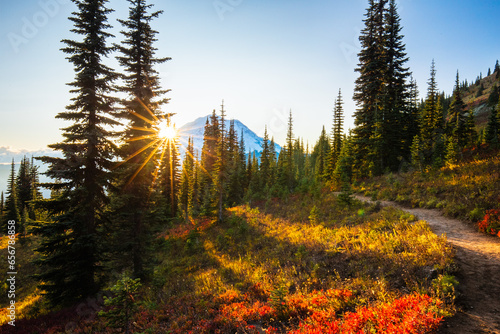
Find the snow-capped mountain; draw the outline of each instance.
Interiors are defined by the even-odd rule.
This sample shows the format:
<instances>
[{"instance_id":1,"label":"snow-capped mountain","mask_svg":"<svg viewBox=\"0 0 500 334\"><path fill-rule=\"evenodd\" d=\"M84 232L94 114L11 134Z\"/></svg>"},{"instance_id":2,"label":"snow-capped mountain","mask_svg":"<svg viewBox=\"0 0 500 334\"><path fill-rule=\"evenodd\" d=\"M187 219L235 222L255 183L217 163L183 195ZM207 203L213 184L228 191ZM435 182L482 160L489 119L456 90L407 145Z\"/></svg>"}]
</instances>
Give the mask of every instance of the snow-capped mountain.
<instances>
[{"instance_id":1,"label":"snow-capped mountain","mask_svg":"<svg viewBox=\"0 0 500 334\"><path fill-rule=\"evenodd\" d=\"M200 155L202 150L204 130L207 118L209 119L210 115L198 118L197 119L182 126L179 130L181 147L180 150L182 157L188 144L188 140L191 136L193 139L193 144L195 152ZM235 119L234 122L235 131L238 136L239 141L241 138L242 132L245 146L245 151L251 153L255 152L258 153L262 152L263 139L241 122ZM227 119L225 121L226 129L229 129L231 120ZM277 144L274 145L277 153L281 152L281 147Z\"/></svg>"}]
</instances>

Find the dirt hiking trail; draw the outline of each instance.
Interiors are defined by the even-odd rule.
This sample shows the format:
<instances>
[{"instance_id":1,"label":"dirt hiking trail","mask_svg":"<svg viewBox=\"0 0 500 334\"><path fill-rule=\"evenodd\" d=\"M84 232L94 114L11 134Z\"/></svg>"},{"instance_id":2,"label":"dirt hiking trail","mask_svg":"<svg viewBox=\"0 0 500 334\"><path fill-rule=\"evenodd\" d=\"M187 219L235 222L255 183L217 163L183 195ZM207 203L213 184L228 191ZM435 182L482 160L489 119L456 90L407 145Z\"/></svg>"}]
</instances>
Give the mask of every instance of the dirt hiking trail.
<instances>
[{"instance_id":1,"label":"dirt hiking trail","mask_svg":"<svg viewBox=\"0 0 500 334\"><path fill-rule=\"evenodd\" d=\"M446 321L439 332L443 334L493 333L500 334L500 239L481 234L472 227L461 221L445 217L438 209L407 208L394 202L380 201L381 205L395 207L415 215L418 219L427 221L433 232L439 235L446 234L449 243L453 245L456 250L456 256L455 260L460 269L456 276L460 283L458 289L458 296L456 302L459 309L456 316ZM358 195L354 195L359 201L374 203L370 198Z\"/></svg>"}]
</instances>

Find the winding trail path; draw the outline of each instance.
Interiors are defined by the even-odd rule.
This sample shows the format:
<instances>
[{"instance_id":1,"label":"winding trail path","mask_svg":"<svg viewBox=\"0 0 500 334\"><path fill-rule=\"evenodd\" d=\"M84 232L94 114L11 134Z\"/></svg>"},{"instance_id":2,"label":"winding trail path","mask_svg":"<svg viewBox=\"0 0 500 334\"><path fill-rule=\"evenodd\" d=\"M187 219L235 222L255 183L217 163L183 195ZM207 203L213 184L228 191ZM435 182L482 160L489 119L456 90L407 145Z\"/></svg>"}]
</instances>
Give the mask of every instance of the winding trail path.
<instances>
[{"instance_id":1,"label":"winding trail path","mask_svg":"<svg viewBox=\"0 0 500 334\"><path fill-rule=\"evenodd\" d=\"M427 221L433 232L439 235L446 234L448 240L456 250L456 262L460 268L457 278L461 281L458 289L459 295L456 303L460 309L456 316L447 321L439 333L448 334L490 333L500 334L500 238L494 238L479 233L462 221L445 217L440 211L432 209L412 208L404 207L396 203L387 201L380 201L381 205L395 207L415 215L418 219ZM373 202L367 197L355 195L356 198L364 202Z\"/></svg>"}]
</instances>

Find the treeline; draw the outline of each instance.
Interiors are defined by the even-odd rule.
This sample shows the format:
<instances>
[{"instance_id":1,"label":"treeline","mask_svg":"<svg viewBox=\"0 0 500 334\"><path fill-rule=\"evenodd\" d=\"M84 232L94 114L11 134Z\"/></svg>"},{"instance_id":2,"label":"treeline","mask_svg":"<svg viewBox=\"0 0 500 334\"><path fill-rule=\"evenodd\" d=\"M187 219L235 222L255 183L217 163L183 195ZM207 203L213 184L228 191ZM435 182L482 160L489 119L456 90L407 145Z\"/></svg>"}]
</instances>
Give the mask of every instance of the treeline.
<instances>
[{"instance_id":1,"label":"treeline","mask_svg":"<svg viewBox=\"0 0 500 334\"><path fill-rule=\"evenodd\" d=\"M25 156L21 161L16 174L15 161L13 160L11 164L11 169L7 185L7 190L5 195L1 191L0 200L0 220L3 233L7 230L7 223L12 220L16 221L16 231L21 237L25 237L27 233L27 226L32 222L40 218L41 212L34 207L33 202L41 198L41 194L39 188L39 175L38 168L34 163L32 158L31 160Z\"/></svg>"},{"instance_id":2,"label":"treeline","mask_svg":"<svg viewBox=\"0 0 500 334\"><path fill-rule=\"evenodd\" d=\"M293 130L293 117L290 111L287 129L286 143L278 154L273 137L269 139L267 128L264 133L262 151L259 157L255 152L246 154L243 134L236 133L233 121L226 130L224 105L221 106L220 116L214 110L211 117L206 121L201 157L194 151L192 137L189 140L181 171L177 198L180 215L187 221L192 217L203 215L215 215L222 221L225 207L255 200L262 200L274 197L282 197L297 191L306 192L325 182L334 182L340 172L336 171L337 161L341 154L341 149L344 138L343 133L344 115L342 95L339 90L333 114L332 131L328 135L324 127L318 141L310 150L301 138L295 138Z\"/></svg>"}]
</instances>

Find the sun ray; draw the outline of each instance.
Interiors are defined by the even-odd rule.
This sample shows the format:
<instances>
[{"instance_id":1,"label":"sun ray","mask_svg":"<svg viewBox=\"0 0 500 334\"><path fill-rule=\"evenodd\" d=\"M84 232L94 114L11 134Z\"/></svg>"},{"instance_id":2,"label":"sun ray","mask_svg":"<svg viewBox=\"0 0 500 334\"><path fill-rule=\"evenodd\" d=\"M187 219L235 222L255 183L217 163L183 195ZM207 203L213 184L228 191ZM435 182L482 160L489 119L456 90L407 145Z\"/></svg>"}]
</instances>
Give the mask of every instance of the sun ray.
<instances>
[{"instance_id":1,"label":"sun ray","mask_svg":"<svg viewBox=\"0 0 500 334\"><path fill-rule=\"evenodd\" d=\"M136 99L143 107L153 118L156 122L158 122L160 121L156 115L146 106L142 100L137 97L136 98Z\"/></svg>"},{"instance_id":2,"label":"sun ray","mask_svg":"<svg viewBox=\"0 0 500 334\"><path fill-rule=\"evenodd\" d=\"M152 128L139 127L133 126L129 128L131 129L141 131L156 133L156 130Z\"/></svg>"},{"instance_id":3,"label":"sun ray","mask_svg":"<svg viewBox=\"0 0 500 334\"><path fill-rule=\"evenodd\" d=\"M149 161L150 161L154 154L156 154L156 153L161 145L162 144L158 144L145 160L143 163L136 171L132 176L130 180L127 182L126 186L128 186L135 178Z\"/></svg>"},{"instance_id":4,"label":"sun ray","mask_svg":"<svg viewBox=\"0 0 500 334\"><path fill-rule=\"evenodd\" d=\"M125 160L122 161L113 168L114 169L118 168L120 166L136 156L148 148L156 144L161 141L161 139L157 139L146 145L132 154L128 156Z\"/></svg>"},{"instance_id":5,"label":"sun ray","mask_svg":"<svg viewBox=\"0 0 500 334\"><path fill-rule=\"evenodd\" d=\"M130 113L135 116L143 120L152 125L154 124L154 122L147 118L132 110L129 110L129 114Z\"/></svg>"},{"instance_id":6,"label":"sun ray","mask_svg":"<svg viewBox=\"0 0 500 334\"><path fill-rule=\"evenodd\" d=\"M165 119L160 121L156 124L157 134L158 138L164 138L168 140L173 140L177 138L178 136L178 132L175 127L176 126L172 125L168 119Z\"/></svg>"},{"instance_id":7,"label":"sun ray","mask_svg":"<svg viewBox=\"0 0 500 334\"><path fill-rule=\"evenodd\" d=\"M158 136L155 134L148 134L150 135L145 135L132 138L126 140L127 142L131 142L140 140L154 138Z\"/></svg>"}]
</instances>

